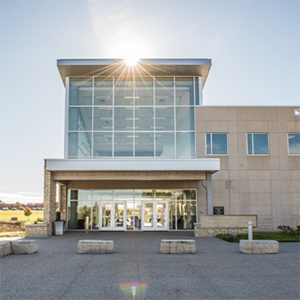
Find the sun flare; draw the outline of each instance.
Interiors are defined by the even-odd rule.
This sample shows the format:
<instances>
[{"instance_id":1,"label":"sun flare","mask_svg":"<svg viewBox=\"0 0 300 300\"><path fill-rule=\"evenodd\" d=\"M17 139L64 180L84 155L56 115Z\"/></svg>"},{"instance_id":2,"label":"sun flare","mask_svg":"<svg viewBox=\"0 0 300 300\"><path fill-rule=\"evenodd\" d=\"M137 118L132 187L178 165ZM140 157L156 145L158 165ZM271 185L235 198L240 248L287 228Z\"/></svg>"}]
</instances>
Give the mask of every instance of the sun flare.
<instances>
[{"instance_id":1,"label":"sun flare","mask_svg":"<svg viewBox=\"0 0 300 300\"><path fill-rule=\"evenodd\" d=\"M128 66L132 66L136 65L139 59L137 57L133 56L129 56L125 58L125 62Z\"/></svg>"}]
</instances>

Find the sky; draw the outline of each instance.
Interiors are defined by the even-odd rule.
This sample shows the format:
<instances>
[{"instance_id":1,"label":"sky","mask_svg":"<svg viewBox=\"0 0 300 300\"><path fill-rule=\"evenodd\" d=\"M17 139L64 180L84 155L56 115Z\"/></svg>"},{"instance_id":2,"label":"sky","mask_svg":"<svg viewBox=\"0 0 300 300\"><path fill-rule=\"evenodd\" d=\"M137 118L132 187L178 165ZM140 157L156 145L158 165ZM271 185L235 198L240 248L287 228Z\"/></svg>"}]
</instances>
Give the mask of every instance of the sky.
<instances>
[{"instance_id":1,"label":"sky","mask_svg":"<svg viewBox=\"0 0 300 300\"><path fill-rule=\"evenodd\" d=\"M7 203L43 202L44 158L63 158L65 90L56 65L56 60L64 58L125 58L132 53L141 58L212 58L212 67L204 88L204 105L225 105L300 106L300 1L296 0L269 1L247 0L232 1L172 0L105 1L101 0L66 0L6 1L0 0L0 199Z\"/></svg>"}]
</instances>

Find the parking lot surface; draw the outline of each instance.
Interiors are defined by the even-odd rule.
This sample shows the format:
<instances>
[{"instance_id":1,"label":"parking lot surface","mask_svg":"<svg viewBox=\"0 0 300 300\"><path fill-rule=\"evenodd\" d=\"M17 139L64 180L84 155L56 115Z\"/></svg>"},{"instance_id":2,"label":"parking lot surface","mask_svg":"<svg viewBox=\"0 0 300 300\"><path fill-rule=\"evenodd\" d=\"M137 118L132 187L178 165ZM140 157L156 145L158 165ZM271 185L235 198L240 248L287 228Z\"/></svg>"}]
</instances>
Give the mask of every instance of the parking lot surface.
<instances>
[{"instance_id":1,"label":"parking lot surface","mask_svg":"<svg viewBox=\"0 0 300 300\"><path fill-rule=\"evenodd\" d=\"M280 243L280 254L250 255L239 253L239 244L232 244L216 238L197 238L193 236L193 232L135 232L92 232L88 234L84 232L68 232L63 236L54 236L47 238L38 238L38 253L30 255L8 255L0 259L0 282L1 286L0 295L0 300L20 299L131 299L202 299L299 299L299 243ZM160 239L196 239L197 249L197 254L160 254ZM77 242L82 239L101 239L114 241L114 254L77 254Z\"/></svg>"}]
</instances>

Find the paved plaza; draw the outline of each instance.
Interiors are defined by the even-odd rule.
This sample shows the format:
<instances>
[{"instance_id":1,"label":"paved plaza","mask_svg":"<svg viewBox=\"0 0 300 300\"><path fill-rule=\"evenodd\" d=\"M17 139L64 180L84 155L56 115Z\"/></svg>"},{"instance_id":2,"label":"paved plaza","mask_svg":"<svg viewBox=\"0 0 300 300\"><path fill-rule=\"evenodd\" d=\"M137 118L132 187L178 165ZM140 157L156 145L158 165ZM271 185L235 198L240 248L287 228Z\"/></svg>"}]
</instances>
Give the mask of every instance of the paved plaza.
<instances>
[{"instance_id":1,"label":"paved plaza","mask_svg":"<svg viewBox=\"0 0 300 300\"><path fill-rule=\"evenodd\" d=\"M135 299L277 299L299 299L299 243L280 243L280 254L250 255L239 253L239 244L232 244L216 238L195 238L192 232L94 232L87 234L83 232L68 232L63 236L55 236L47 238L38 238L38 253L30 255L8 255L0 259L0 279L1 289L0 300L19 299L99 299L133 299L132 290L119 284L135 281L137 286ZM160 239L196 239L197 249L197 254L160 254ZM114 254L77 254L77 242L81 239L114 239ZM148 287L138 285L144 282Z\"/></svg>"}]
</instances>

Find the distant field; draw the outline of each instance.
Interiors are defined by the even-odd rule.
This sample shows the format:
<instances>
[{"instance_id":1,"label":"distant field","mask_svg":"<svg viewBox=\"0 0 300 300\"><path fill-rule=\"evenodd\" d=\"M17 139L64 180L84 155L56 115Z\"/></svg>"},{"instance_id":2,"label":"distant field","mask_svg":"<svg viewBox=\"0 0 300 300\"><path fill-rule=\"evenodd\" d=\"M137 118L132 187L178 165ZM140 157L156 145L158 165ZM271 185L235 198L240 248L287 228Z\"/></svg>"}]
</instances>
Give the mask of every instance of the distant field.
<instances>
[{"instance_id":1,"label":"distant field","mask_svg":"<svg viewBox=\"0 0 300 300\"><path fill-rule=\"evenodd\" d=\"M24 216L24 211L18 211L20 210L15 211L11 210L7 211L0 210L0 222L1 220L4 221L11 220L11 217L17 217L18 219L18 221L25 221L32 222L36 220L38 219L36 218L42 218L43 220L43 210L37 210L39 211L33 210L32 211L32 215L28 217L26 216Z\"/></svg>"}]
</instances>

